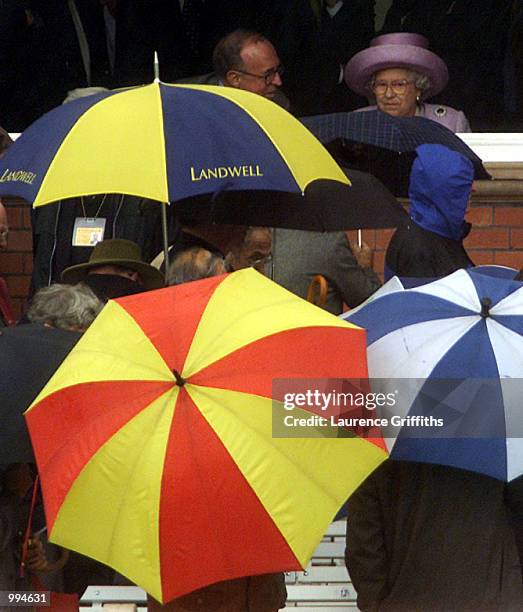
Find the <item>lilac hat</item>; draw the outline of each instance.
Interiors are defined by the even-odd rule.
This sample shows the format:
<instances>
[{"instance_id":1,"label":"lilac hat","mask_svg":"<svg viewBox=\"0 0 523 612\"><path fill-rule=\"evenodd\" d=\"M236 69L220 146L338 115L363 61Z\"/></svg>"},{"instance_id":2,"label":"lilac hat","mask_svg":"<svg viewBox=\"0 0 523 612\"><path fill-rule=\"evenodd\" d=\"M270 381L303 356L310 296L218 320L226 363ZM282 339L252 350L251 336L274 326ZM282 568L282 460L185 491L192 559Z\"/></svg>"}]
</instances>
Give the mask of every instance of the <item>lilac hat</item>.
<instances>
[{"instance_id":1,"label":"lilac hat","mask_svg":"<svg viewBox=\"0 0 523 612\"><path fill-rule=\"evenodd\" d=\"M446 65L440 57L428 50L428 40L420 34L408 33L392 33L379 36L371 41L369 48L365 49L354 55L345 67L345 80L348 87L360 95L367 96L369 92L367 87L372 75L378 71L390 68L404 68L411 69L429 77L431 85L423 94L424 99L435 95L444 89L448 81L448 70Z\"/></svg>"}]
</instances>

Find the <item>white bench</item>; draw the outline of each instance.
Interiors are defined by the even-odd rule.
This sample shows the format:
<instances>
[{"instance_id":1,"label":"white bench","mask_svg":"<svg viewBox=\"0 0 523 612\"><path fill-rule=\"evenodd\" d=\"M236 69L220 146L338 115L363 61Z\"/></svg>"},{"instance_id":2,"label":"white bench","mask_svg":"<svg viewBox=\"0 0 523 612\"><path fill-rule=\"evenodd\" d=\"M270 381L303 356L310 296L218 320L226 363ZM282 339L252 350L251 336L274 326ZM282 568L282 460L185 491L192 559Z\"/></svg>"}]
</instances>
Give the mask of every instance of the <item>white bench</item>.
<instances>
[{"instance_id":1,"label":"white bench","mask_svg":"<svg viewBox=\"0 0 523 612\"><path fill-rule=\"evenodd\" d=\"M346 530L346 520L339 520L330 524L330 525L324 537L324 538L335 537L343 537L345 540Z\"/></svg>"},{"instance_id":2,"label":"white bench","mask_svg":"<svg viewBox=\"0 0 523 612\"><path fill-rule=\"evenodd\" d=\"M303 584L287 585L287 591L288 595L286 608L295 612L301 610L302 605L309 605L317 603L324 607L337 605L347 607L356 607L356 592L350 583L334 585L319 585ZM297 604L294 608L289 604Z\"/></svg>"},{"instance_id":3,"label":"white bench","mask_svg":"<svg viewBox=\"0 0 523 612\"><path fill-rule=\"evenodd\" d=\"M345 566L341 566L309 565L305 571L299 572L290 572L286 573L285 580L287 585L294 584L306 584L337 583L346 583L350 581Z\"/></svg>"},{"instance_id":4,"label":"white bench","mask_svg":"<svg viewBox=\"0 0 523 612\"><path fill-rule=\"evenodd\" d=\"M346 610L357 610L356 600L357 596L346 569L344 560L346 521L337 521L331 524L322 541L315 550L310 565L302 572L290 572L286 574L286 582L288 595L287 604L285 610L289 612L333 612L333 608L342 608Z\"/></svg>"},{"instance_id":5,"label":"white bench","mask_svg":"<svg viewBox=\"0 0 523 612\"><path fill-rule=\"evenodd\" d=\"M136 586L88 586L80 600L80 610L84 609L93 610L103 610L104 604L125 603L135 604L139 610L147 611L147 595L144 590Z\"/></svg>"},{"instance_id":6,"label":"white bench","mask_svg":"<svg viewBox=\"0 0 523 612\"><path fill-rule=\"evenodd\" d=\"M330 559L336 564L344 563L345 545L345 541L333 541L327 542L323 541L318 546L314 552L312 558L312 564L314 565L322 563L323 565L325 559Z\"/></svg>"}]
</instances>

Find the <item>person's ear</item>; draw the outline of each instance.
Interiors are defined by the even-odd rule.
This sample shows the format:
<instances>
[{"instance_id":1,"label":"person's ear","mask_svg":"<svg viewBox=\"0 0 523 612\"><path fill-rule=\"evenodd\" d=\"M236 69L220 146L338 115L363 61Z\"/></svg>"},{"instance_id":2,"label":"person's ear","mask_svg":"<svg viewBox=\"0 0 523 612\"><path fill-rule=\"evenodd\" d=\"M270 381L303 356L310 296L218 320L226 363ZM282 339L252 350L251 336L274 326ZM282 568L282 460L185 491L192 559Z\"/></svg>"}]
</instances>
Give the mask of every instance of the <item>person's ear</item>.
<instances>
[{"instance_id":1,"label":"person's ear","mask_svg":"<svg viewBox=\"0 0 523 612\"><path fill-rule=\"evenodd\" d=\"M225 81L224 84L231 87L239 88L240 86L240 81L241 77L240 73L234 70L230 70L226 73L225 77Z\"/></svg>"}]
</instances>

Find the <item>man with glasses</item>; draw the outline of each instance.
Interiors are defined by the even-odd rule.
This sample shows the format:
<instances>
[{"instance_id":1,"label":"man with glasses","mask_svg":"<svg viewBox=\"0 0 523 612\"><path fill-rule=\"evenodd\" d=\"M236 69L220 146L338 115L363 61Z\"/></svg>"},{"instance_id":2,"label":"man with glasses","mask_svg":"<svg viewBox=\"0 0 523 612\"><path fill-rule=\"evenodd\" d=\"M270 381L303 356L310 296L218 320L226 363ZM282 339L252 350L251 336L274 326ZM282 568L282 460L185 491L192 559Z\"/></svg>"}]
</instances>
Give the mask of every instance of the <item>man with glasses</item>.
<instances>
[{"instance_id":1,"label":"man with glasses","mask_svg":"<svg viewBox=\"0 0 523 612\"><path fill-rule=\"evenodd\" d=\"M270 229L266 227L249 227L246 232L244 240L241 246L237 251L232 253L232 257L230 257L230 264L234 270L250 267L257 269L260 273L265 273L268 265L272 260L272 234Z\"/></svg>"},{"instance_id":2,"label":"man with glasses","mask_svg":"<svg viewBox=\"0 0 523 612\"><path fill-rule=\"evenodd\" d=\"M270 41L260 34L249 30L239 29L232 32L220 40L213 51L213 73L178 81L179 82L213 85L221 85L250 91L273 101L288 110L290 105L288 98L281 90L284 69L274 47Z\"/></svg>"},{"instance_id":3,"label":"man with glasses","mask_svg":"<svg viewBox=\"0 0 523 612\"><path fill-rule=\"evenodd\" d=\"M220 41L215 48L213 55L213 63L216 75L224 85L254 92L274 101L282 84L283 67L273 45L263 36L255 32L240 29L229 34Z\"/></svg>"}]
</instances>

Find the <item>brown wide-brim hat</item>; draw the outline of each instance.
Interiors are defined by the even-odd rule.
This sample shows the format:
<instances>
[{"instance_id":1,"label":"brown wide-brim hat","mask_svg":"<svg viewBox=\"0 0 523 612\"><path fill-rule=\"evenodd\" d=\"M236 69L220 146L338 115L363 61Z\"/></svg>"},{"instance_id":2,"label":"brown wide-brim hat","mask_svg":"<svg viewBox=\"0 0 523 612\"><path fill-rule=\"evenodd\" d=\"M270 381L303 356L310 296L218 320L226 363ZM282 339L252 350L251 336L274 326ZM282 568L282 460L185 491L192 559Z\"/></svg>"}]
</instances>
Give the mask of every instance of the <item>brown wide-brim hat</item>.
<instances>
[{"instance_id":1,"label":"brown wide-brim hat","mask_svg":"<svg viewBox=\"0 0 523 612\"><path fill-rule=\"evenodd\" d=\"M448 80L448 70L444 61L436 54L428 50L428 40L422 35L411 33L394 33L378 36L372 40L369 48L365 49L354 55L346 65L345 70L345 81L349 88L363 96L369 96L368 85L372 77L376 72L390 68L404 68L413 70L430 78L431 86L422 93L424 99L429 98L440 92L446 87Z\"/></svg>"},{"instance_id":2,"label":"brown wide-brim hat","mask_svg":"<svg viewBox=\"0 0 523 612\"><path fill-rule=\"evenodd\" d=\"M75 284L84 280L92 268L108 265L114 265L133 270L139 274L142 286L148 290L162 288L165 284L163 274L156 268L141 259L141 250L138 244L125 239L110 239L97 242L87 262L66 268L62 273L61 278L64 283Z\"/></svg>"}]
</instances>

